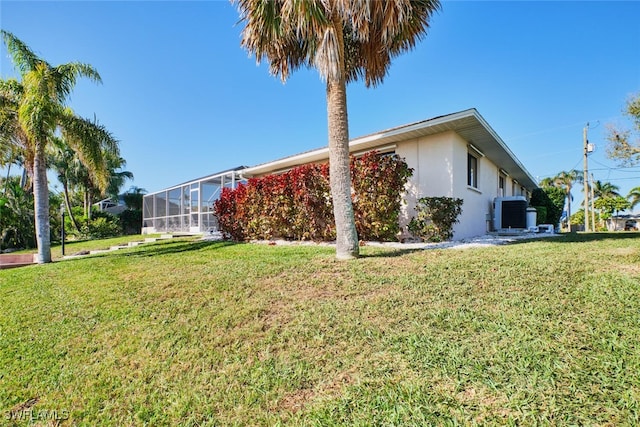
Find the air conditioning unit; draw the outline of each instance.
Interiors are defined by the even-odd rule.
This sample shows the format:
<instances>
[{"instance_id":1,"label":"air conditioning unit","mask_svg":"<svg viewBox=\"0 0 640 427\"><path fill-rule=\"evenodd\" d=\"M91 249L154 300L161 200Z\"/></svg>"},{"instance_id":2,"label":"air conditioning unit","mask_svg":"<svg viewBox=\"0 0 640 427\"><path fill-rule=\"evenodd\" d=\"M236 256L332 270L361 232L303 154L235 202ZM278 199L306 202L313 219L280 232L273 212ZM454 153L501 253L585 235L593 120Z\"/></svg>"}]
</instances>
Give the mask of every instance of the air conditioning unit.
<instances>
[{"instance_id":1,"label":"air conditioning unit","mask_svg":"<svg viewBox=\"0 0 640 427\"><path fill-rule=\"evenodd\" d=\"M494 199L493 206L493 214L494 212L493 222L494 230L517 229L527 229L527 217L526 219L528 203L524 196L512 196L510 197L498 197Z\"/></svg>"}]
</instances>

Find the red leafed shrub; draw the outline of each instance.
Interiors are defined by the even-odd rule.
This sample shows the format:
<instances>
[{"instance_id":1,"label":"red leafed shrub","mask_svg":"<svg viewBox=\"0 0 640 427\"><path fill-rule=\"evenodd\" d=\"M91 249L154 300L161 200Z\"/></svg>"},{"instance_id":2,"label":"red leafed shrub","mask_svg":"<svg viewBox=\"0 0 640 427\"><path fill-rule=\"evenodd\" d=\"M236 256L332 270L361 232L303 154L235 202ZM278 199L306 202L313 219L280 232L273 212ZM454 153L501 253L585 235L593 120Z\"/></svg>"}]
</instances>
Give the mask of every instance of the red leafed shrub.
<instances>
[{"instance_id":1,"label":"red leafed shrub","mask_svg":"<svg viewBox=\"0 0 640 427\"><path fill-rule=\"evenodd\" d=\"M329 164L308 164L293 169L283 174L250 179L246 184L238 186L236 190L225 189L214 205L214 211L218 218L221 231L235 240L268 239L311 240L327 241L335 239L335 228L329 182ZM357 229L362 239L393 240L398 230L398 218L402 193L412 171L399 156L381 156L373 152L357 159L352 159L352 189Z\"/></svg>"},{"instance_id":2,"label":"red leafed shrub","mask_svg":"<svg viewBox=\"0 0 640 427\"><path fill-rule=\"evenodd\" d=\"M247 185L241 183L235 189L223 188L220 197L214 202L214 211L218 219L218 224L221 231L234 240L241 241L245 239L245 231L247 227L245 220L244 210L245 206L244 202L246 195Z\"/></svg>"},{"instance_id":3,"label":"red leafed shrub","mask_svg":"<svg viewBox=\"0 0 640 427\"><path fill-rule=\"evenodd\" d=\"M375 152L369 152L360 157L351 161L352 193L356 226L359 238L363 240L377 240L381 241L394 240L399 230L399 215L404 187L413 171L398 155L380 155Z\"/></svg>"},{"instance_id":4,"label":"red leafed shrub","mask_svg":"<svg viewBox=\"0 0 640 427\"><path fill-rule=\"evenodd\" d=\"M317 165L309 164L291 170L287 174L292 186L293 202L293 211L289 219L292 233L291 238L299 240L317 240L326 241L335 239L335 229L332 200L330 196L329 177L329 168L328 164Z\"/></svg>"}]
</instances>

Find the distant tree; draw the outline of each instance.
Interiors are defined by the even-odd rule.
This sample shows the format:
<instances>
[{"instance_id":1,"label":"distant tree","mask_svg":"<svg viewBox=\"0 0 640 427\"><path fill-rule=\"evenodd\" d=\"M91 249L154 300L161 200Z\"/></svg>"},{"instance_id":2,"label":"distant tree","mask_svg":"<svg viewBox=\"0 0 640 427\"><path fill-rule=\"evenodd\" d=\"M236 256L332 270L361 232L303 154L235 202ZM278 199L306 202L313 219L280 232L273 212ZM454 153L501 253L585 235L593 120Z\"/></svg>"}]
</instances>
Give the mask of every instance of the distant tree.
<instances>
[{"instance_id":1,"label":"distant tree","mask_svg":"<svg viewBox=\"0 0 640 427\"><path fill-rule=\"evenodd\" d=\"M602 197L594 201L594 208L601 210L601 217L604 219L608 219L619 212L628 209L631 205L629 201L623 197L619 196L615 197Z\"/></svg>"},{"instance_id":2,"label":"distant tree","mask_svg":"<svg viewBox=\"0 0 640 427\"><path fill-rule=\"evenodd\" d=\"M571 230L571 204L573 197L571 192L573 185L573 183L579 180L580 176L577 170L573 170L569 171L563 171L561 172L553 178L553 181L556 186L564 190L565 194L567 210L567 219L568 229Z\"/></svg>"},{"instance_id":3,"label":"distant tree","mask_svg":"<svg viewBox=\"0 0 640 427\"><path fill-rule=\"evenodd\" d=\"M21 81L13 79L3 80L0 86L0 141L18 147L25 160L25 166L33 182L34 194L36 239L38 248L39 262L44 263L51 262L51 234L49 204L49 192L47 178L46 148L58 131L62 133L78 154L84 164L99 178L99 182L106 187L108 178L106 166L99 147L111 143L111 139L105 129L75 115L65 104L79 77L85 77L96 82L102 81L98 73L91 65L75 62L53 66L37 56L29 47L11 33L3 30L0 32L14 65L20 73Z\"/></svg>"},{"instance_id":4,"label":"distant tree","mask_svg":"<svg viewBox=\"0 0 640 427\"><path fill-rule=\"evenodd\" d=\"M388 71L392 58L412 48L426 33L431 15L440 8L439 0L358 1L352 2L334 0L312 1L295 1L275 0L271 1L235 0L239 8L241 20L244 24L241 44L255 56L258 62L265 59L269 62L271 73L285 81L291 72L303 66L314 66L326 82L329 146L330 182L337 236L336 245L336 255L340 260L358 257L359 245L351 196L348 122L346 92L347 83L363 78L366 86L376 85L382 82Z\"/></svg>"},{"instance_id":5,"label":"distant tree","mask_svg":"<svg viewBox=\"0 0 640 427\"><path fill-rule=\"evenodd\" d=\"M135 186L131 186L128 191L124 193L123 198L124 196L124 202L127 208L133 210L142 210L143 202L143 197L148 191L142 188Z\"/></svg>"},{"instance_id":6,"label":"distant tree","mask_svg":"<svg viewBox=\"0 0 640 427\"><path fill-rule=\"evenodd\" d=\"M584 225L585 221L585 212L583 208L581 208L576 212L572 215L571 220L573 224Z\"/></svg>"},{"instance_id":7,"label":"distant tree","mask_svg":"<svg viewBox=\"0 0 640 427\"><path fill-rule=\"evenodd\" d=\"M539 186L544 188L545 187L550 187L555 185L554 178L552 177L548 177L543 179L539 182Z\"/></svg>"},{"instance_id":8,"label":"distant tree","mask_svg":"<svg viewBox=\"0 0 640 427\"><path fill-rule=\"evenodd\" d=\"M621 195L618 192L620 188L614 184L608 182L604 182L597 180L592 183L595 198L606 197L617 197Z\"/></svg>"},{"instance_id":9,"label":"distant tree","mask_svg":"<svg viewBox=\"0 0 640 427\"><path fill-rule=\"evenodd\" d=\"M540 206L546 208L546 223L552 224L555 226L559 224L565 201L565 192L561 188L553 186L548 187L533 189L530 202L531 206Z\"/></svg>"},{"instance_id":10,"label":"distant tree","mask_svg":"<svg viewBox=\"0 0 640 427\"><path fill-rule=\"evenodd\" d=\"M629 199L630 205L630 209L634 209L639 203L640 205L640 186L631 189L627 196L628 201Z\"/></svg>"},{"instance_id":11,"label":"distant tree","mask_svg":"<svg viewBox=\"0 0 640 427\"><path fill-rule=\"evenodd\" d=\"M74 151L60 138L54 138L49 149L49 154L47 162L49 167L56 173L57 177L63 188L63 194L66 211L72 224L76 231L80 232L80 227L73 212L70 197L70 187L77 185L78 181L78 170L81 165ZM83 172L86 168L82 167Z\"/></svg>"},{"instance_id":12,"label":"distant tree","mask_svg":"<svg viewBox=\"0 0 640 427\"><path fill-rule=\"evenodd\" d=\"M629 98L623 111L623 115L630 119L632 124L632 129L626 129L612 124L608 125L608 142L607 153L609 158L617 160L624 165L632 165L640 161L640 93Z\"/></svg>"}]
</instances>

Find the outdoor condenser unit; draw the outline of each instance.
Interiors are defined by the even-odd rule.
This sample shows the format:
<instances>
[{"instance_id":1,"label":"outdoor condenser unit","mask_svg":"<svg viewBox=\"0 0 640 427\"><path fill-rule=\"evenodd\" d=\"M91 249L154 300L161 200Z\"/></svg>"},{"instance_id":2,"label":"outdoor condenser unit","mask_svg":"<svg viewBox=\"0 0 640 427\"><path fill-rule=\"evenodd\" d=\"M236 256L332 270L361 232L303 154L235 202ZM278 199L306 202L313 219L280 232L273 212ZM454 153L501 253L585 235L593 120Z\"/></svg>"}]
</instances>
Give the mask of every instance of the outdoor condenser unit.
<instances>
[{"instance_id":1,"label":"outdoor condenser unit","mask_svg":"<svg viewBox=\"0 0 640 427\"><path fill-rule=\"evenodd\" d=\"M494 230L514 229L527 229L526 217L528 202L524 196L512 196L510 197L499 197L494 199L493 208L494 215L493 220Z\"/></svg>"}]
</instances>

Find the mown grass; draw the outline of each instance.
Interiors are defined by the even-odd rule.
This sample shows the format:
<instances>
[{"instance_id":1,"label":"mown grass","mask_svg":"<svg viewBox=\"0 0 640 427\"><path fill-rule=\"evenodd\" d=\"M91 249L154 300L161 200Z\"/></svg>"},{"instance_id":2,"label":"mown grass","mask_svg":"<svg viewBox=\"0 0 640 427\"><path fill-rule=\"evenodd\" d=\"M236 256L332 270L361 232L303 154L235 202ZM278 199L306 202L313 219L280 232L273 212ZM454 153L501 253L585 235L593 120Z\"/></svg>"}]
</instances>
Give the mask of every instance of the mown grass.
<instances>
[{"instance_id":1,"label":"mown grass","mask_svg":"<svg viewBox=\"0 0 640 427\"><path fill-rule=\"evenodd\" d=\"M97 250L106 250L113 246L124 245L128 244L130 242L143 241L147 238L159 238L162 234L152 234L148 235L130 235L94 240L65 241L65 256L72 256L80 253ZM58 244L51 247L52 260L59 260L63 258L62 253L62 246ZM36 253L38 249L28 249L15 252L16 253ZM193 240L196 238L192 236L178 237L182 240Z\"/></svg>"},{"instance_id":2,"label":"mown grass","mask_svg":"<svg viewBox=\"0 0 640 427\"><path fill-rule=\"evenodd\" d=\"M363 247L364 258L351 262L335 262L332 247L274 246L193 241L168 241L96 256L0 272L0 417L9 424L23 425L31 421L8 419L16 414L63 413L62 425L494 425L639 425L640 417L640 236L633 234L568 236L491 248L406 251Z\"/></svg>"}]
</instances>

